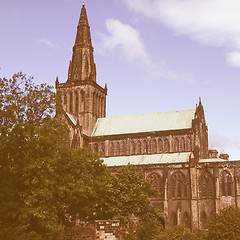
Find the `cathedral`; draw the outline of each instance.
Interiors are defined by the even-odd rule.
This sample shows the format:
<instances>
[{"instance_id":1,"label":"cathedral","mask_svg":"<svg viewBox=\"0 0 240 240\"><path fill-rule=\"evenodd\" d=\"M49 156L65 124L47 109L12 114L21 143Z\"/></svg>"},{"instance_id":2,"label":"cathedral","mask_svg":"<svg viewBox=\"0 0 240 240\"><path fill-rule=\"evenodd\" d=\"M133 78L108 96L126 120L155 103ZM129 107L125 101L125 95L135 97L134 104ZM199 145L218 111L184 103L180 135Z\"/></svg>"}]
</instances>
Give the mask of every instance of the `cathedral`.
<instances>
[{"instance_id":1,"label":"cathedral","mask_svg":"<svg viewBox=\"0 0 240 240\"><path fill-rule=\"evenodd\" d=\"M131 164L143 170L146 178L152 179L152 183L159 193L156 198L151 199L152 205L164 212L164 223L166 227L177 225L186 225L195 232L206 227L207 221L211 213L217 212L222 208L229 205L240 206L240 161L230 161L227 153L218 154L217 150L208 148L208 128L206 124L204 110L201 99L195 108L186 110L114 117L106 117L106 108L107 84L103 87L96 82L96 68L94 60L90 29L85 6L83 4L77 29L77 33L71 61L69 65L67 82L60 83L57 77L56 84L57 93L61 100L61 109L59 113L67 121L70 131L70 145L74 148L88 146L95 152L99 152L105 164L110 168L114 170L124 165Z\"/></svg>"}]
</instances>

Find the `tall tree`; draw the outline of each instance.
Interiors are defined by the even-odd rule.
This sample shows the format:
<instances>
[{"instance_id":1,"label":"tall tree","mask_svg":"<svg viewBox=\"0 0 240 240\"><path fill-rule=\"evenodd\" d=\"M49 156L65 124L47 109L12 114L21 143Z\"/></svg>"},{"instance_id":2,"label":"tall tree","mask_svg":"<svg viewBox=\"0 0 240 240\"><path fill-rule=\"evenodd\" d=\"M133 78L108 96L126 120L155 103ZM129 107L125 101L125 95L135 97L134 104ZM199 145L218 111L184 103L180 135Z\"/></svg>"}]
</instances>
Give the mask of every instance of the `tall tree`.
<instances>
[{"instance_id":1,"label":"tall tree","mask_svg":"<svg viewBox=\"0 0 240 240\"><path fill-rule=\"evenodd\" d=\"M51 87L43 84L39 86L33 83L32 78L28 78L21 73L15 75L10 79L0 79L0 190L0 239L54 239L58 232L62 230L65 225L75 222L74 216L78 213L78 218L84 220L93 216L95 209L99 189L102 189L101 184L106 175L106 168L96 155L85 149L71 149L66 146L66 140L68 136L68 131L66 125L53 117L56 106L56 97Z\"/></svg>"},{"instance_id":2,"label":"tall tree","mask_svg":"<svg viewBox=\"0 0 240 240\"><path fill-rule=\"evenodd\" d=\"M240 210L238 207L232 206L228 206L230 207L223 208L218 214L216 213L212 215L208 224L208 231L206 232L207 238L205 239L218 240L239 240L240 238Z\"/></svg>"},{"instance_id":3,"label":"tall tree","mask_svg":"<svg viewBox=\"0 0 240 240\"><path fill-rule=\"evenodd\" d=\"M106 219L116 219L120 220L122 224L127 224L132 215L136 217L141 221L146 221L153 218L157 218L161 216L160 212L150 204L150 198L157 195L155 188L153 188L150 181L145 179L142 172L137 170L137 168L131 165L127 165L120 168L115 172L109 174L106 187L107 192L105 196L99 205L99 207L102 211L100 213L100 217Z\"/></svg>"}]
</instances>

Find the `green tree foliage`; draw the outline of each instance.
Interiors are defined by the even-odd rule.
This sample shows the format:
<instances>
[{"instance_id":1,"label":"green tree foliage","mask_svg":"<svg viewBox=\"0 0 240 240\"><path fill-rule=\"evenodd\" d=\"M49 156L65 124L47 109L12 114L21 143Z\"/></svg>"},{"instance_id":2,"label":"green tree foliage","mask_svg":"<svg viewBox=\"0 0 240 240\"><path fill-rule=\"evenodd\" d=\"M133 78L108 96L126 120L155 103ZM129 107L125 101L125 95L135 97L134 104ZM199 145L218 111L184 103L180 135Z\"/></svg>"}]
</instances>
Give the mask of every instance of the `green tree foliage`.
<instances>
[{"instance_id":1,"label":"green tree foliage","mask_svg":"<svg viewBox=\"0 0 240 240\"><path fill-rule=\"evenodd\" d=\"M240 209L234 206L230 206L220 210L219 214L213 214L208 224L208 230L206 235L207 235L206 239L217 240L239 240L240 238Z\"/></svg>"},{"instance_id":2,"label":"green tree foliage","mask_svg":"<svg viewBox=\"0 0 240 240\"><path fill-rule=\"evenodd\" d=\"M154 239L157 240L197 240L197 238L195 234L191 232L192 231L188 228L187 227L178 225L171 228L167 229L160 234Z\"/></svg>"},{"instance_id":3,"label":"green tree foliage","mask_svg":"<svg viewBox=\"0 0 240 240\"><path fill-rule=\"evenodd\" d=\"M119 219L124 223L128 222L129 217L133 214L143 221L160 215L149 203L149 199L155 192L150 183L144 180L143 175L130 166L119 169L116 173L111 174L97 155L86 149L72 149L67 147L68 131L66 125L54 117L56 106L56 97L51 87L44 84L35 85L32 80L21 73L15 75L10 79L0 78L0 227L0 239L17 240L48 240L55 239L59 232L66 226L74 224L76 219L90 221L96 219Z\"/></svg>"},{"instance_id":4,"label":"green tree foliage","mask_svg":"<svg viewBox=\"0 0 240 240\"><path fill-rule=\"evenodd\" d=\"M74 222L74 218L78 213L78 218L84 220L94 215L98 193L102 188L102 180L106 175L106 168L96 155L85 149L80 149L76 150L68 148L65 144L68 132L66 126L53 116L55 109L55 95L52 91L52 88L43 84L39 86L34 85L32 78L27 79L25 75L19 73L11 79L0 79L0 201L0 239L25 239L53 239L63 228L67 223Z\"/></svg>"},{"instance_id":5,"label":"green tree foliage","mask_svg":"<svg viewBox=\"0 0 240 240\"><path fill-rule=\"evenodd\" d=\"M163 230L163 226L159 219L154 218L150 218L141 224L137 230L136 233L137 240L154 240Z\"/></svg>"},{"instance_id":6,"label":"green tree foliage","mask_svg":"<svg viewBox=\"0 0 240 240\"><path fill-rule=\"evenodd\" d=\"M132 214L136 217L141 221L146 221L146 220L159 217L161 214L157 209L150 205L150 201L149 198L157 195L156 190L152 187L151 182L145 179L142 172L138 171L135 166L128 165L118 169L115 173L109 174L107 182L106 191L107 189L106 195L103 200L99 205L100 210L100 217L106 219L116 219L120 220L122 224L127 224Z\"/></svg>"}]
</instances>

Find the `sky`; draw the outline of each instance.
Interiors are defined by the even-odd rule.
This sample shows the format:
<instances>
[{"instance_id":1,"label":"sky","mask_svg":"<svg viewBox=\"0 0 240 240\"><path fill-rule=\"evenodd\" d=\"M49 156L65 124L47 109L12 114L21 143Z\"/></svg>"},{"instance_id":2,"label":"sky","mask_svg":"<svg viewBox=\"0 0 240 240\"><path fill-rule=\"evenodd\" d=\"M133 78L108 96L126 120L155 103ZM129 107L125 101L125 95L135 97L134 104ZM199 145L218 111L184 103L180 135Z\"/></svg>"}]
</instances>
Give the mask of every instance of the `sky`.
<instances>
[{"instance_id":1,"label":"sky","mask_svg":"<svg viewBox=\"0 0 240 240\"><path fill-rule=\"evenodd\" d=\"M106 82L108 87L107 106L107 117L115 116L170 111L195 108L201 96L209 132L209 148L215 148L220 152L224 151L230 155L230 160L240 160L240 24L240 0L85 0L88 17L94 49L94 56L97 69L97 82L103 87ZM54 85L57 75L60 82L65 82L67 78L68 65L71 58L82 4L82 0L0 0L1 13L0 18L0 77L10 78L13 74L21 71L29 76L33 76L36 84L45 83Z\"/></svg>"}]
</instances>

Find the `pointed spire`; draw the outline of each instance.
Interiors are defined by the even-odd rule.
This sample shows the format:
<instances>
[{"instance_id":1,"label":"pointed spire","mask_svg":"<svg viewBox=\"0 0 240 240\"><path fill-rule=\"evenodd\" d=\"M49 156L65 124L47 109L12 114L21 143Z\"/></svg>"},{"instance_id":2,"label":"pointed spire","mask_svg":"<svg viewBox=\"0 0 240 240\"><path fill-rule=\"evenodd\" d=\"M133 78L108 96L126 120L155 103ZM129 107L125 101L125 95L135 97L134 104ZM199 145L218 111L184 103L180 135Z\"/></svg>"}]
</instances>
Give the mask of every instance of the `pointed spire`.
<instances>
[{"instance_id":1,"label":"pointed spire","mask_svg":"<svg viewBox=\"0 0 240 240\"><path fill-rule=\"evenodd\" d=\"M77 35L76 38L75 45L82 44L86 44L92 46L91 40L90 29L89 25L88 20L86 9L84 4L83 3L79 20Z\"/></svg>"},{"instance_id":2,"label":"pointed spire","mask_svg":"<svg viewBox=\"0 0 240 240\"><path fill-rule=\"evenodd\" d=\"M79 20L79 23L77 29L77 33L74 47L73 48L73 53L72 60L70 63L69 67L68 82L76 82L81 81L88 80L96 82L96 69L94 61L93 52L93 46L92 46L90 30L86 9L84 3L83 3Z\"/></svg>"}]
</instances>

